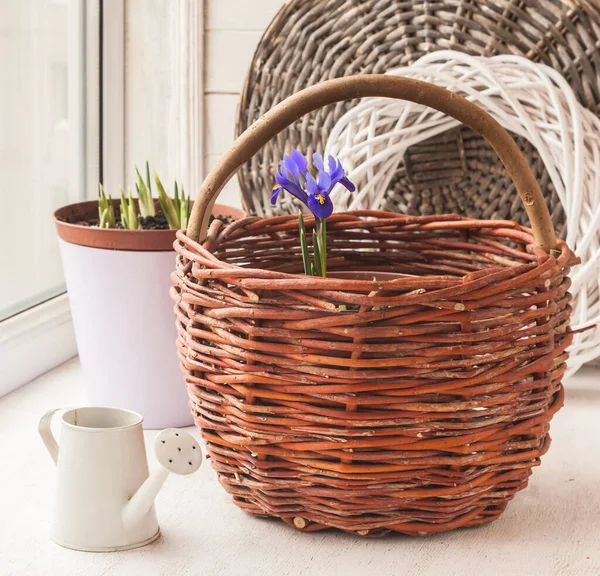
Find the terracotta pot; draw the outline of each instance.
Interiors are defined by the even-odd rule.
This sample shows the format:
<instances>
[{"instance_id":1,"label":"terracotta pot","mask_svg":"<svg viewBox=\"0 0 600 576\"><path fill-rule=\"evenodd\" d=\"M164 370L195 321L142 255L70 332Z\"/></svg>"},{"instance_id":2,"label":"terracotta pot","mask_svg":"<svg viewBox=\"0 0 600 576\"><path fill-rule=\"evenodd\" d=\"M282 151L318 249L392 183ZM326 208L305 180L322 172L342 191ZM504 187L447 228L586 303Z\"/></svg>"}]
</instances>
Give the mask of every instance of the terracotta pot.
<instances>
[{"instance_id":1,"label":"terracotta pot","mask_svg":"<svg viewBox=\"0 0 600 576\"><path fill-rule=\"evenodd\" d=\"M97 218L97 201L90 201L64 207L54 213L78 349L89 403L93 406L110 406L132 410L144 416L144 427L151 429L184 426L193 424L176 350L176 328L173 319L173 305L169 297L170 275L175 268L174 230L137 231L101 229L74 223ZM242 211L228 206L216 205L213 213L237 218L246 216Z\"/></svg>"},{"instance_id":2,"label":"terracotta pot","mask_svg":"<svg viewBox=\"0 0 600 576\"><path fill-rule=\"evenodd\" d=\"M102 229L77 223L81 222L96 221L98 217L98 204L95 200L67 205L57 210L54 214L54 219L60 239L70 243L91 247L118 250L151 251L172 251L176 233L176 230L138 230ZM215 204L212 214L231 217L234 221L246 217L246 213L240 209L225 205ZM113 205L117 214L121 202L113 199ZM160 210L157 199L154 206Z\"/></svg>"}]
</instances>

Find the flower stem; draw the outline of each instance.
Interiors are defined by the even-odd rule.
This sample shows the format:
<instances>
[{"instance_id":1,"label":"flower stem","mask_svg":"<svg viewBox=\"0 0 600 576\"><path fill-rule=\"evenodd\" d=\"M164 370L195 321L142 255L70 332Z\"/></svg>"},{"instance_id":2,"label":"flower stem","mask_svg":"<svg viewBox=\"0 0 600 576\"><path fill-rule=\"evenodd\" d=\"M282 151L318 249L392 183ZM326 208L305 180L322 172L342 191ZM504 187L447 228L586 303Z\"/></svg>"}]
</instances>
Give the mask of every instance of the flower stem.
<instances>
[{"instance_id":1,"label":"flower stem","mask_svg":"<svg viewBox=\"0 0 600 576\"><path fill-rule=\"evenodd\" d=\"M324 277L325 275L321 267L322 261L320 253L319 243L318 236L316 229L313 229L313 243L314 265L315 275Z\"/></svg>"},{"instance_id":2,"label":"flower stem","mask_svg":"<svg viewBox=\"0 0 600 576\"><path fill-rule=\"evenodd\" d=\"M306 236L306 232L304 224L302 212L300 210L298 216L300 243L301 247L303 264L304 268L304 273L307 275L313 275L312 265L311 264L307 245Z\"/></svg>"},{"instance_id":3,"label":"flower stem","mask_svg":"<svg viewBox=\"0 0 600 576\"><path fill-rule=\"evenodd\" d=\"M327 254L326 231L326 219L322 218L318 218L316 226L317 225L319 245L321 261L321 266L322 276L326 278L327 266Z\"/></svg>"},{"instance_id":4,"label":"flower stem","mask_svg":"<svg viewBox=\"0 0 600 576\"><path fill-rule=\"evenodd\" d=\"M326 241L326 219L322 218L315 218L315 229L313 233L313 247L315 263L315 267L319 276L326 277L327 266Z\"/></svg>"}]
</instances>

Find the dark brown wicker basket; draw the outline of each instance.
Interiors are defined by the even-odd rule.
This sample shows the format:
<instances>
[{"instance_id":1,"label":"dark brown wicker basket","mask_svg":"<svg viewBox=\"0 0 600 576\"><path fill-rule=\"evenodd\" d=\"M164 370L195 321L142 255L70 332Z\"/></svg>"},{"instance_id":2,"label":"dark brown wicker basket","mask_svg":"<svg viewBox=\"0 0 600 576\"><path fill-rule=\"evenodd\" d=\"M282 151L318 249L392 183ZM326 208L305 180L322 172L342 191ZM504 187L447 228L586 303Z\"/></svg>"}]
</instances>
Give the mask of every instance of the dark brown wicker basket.
<instances>
[{"instance_id":1,"label":"dark brown wicker basket","mask_svg":"<svg viewBox=\"0 0 600 576\"><path fill-rule=\"evenodd\" d=\"M596 113L600 108L600 9L597 2L582 0L320 0L289 0L280 10L258 44L242 93L236 130L239 135L265 112L290 95L317 82L345 75L379 73L412 63L425 54L436 50L449 49L482 56L511 53L554 67L567 79L581 103ZM464 126L453 135L443 134L432 139L429 148L437 150L434 156L420 152L410 147L385 197L385 204L369 207L424 215L454 211L475 218L510 218L526 225L526 217L516 191L498 158L484 140ZM286 197L274 207L269 204L270 181L277 162L292 145L307 153L322 152L331 129L337 121L356 102L348 101L323 108L290 125L241 168L238 174L243 201L248 213L264 216L296 212L294 202ZM523 138L517 137L517 141L536 176L552 215L557 234L564 235L565 216L558 196L537 151ZM413 177L408 167L411 158L412 172L416 174L431 161L442 161L445 153L448 160L463 158L466 170L458 177L455 170L439 170L439 178L425 183ZM441 146L441 139L453 145Z\"/></svg>"},{"instance_id":2,"label":"dark brown wicker basket","mask_svg":"<svg viewBox=\"0 0 600 576\"><path fill-rule=\"evenodd\" d=\"M549 421L563 403L562 378L571 338L568 272L577 259L564 242L555 238L549 214L533 174L510 135L486 113L457 95L432 85L399 77L365 75L333 80L304 90L275 107L240 137L204 181L186 234L179 231L177 269L173 275L179 351L191 405L219 479L239 507L255 515L277 517L305 532L332 527L373 537L392 531L420 535L491 522L500 515L516 492L525 487L532 470L549 447ZM225 183L260 147L296 119L321 106L345 99L368 96L397 97L430 106L450 115L477 131L495 148L523 199L533 230L511 221L477 220L452 215L411 216L375 211L334 214L327 222L329 278L303 276L296 216L245 219L226 226L215 220L207 231L209 209Z\"/></svg>"}]
</instances>

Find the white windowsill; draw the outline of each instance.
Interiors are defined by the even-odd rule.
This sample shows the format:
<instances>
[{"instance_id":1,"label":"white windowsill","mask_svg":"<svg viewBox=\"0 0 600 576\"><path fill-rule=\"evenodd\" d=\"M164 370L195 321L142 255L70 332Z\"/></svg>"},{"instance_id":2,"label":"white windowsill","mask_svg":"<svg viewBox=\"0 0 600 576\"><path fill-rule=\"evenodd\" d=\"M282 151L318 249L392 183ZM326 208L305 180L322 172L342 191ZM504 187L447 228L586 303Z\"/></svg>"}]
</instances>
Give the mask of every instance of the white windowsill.
<instances>
[{"instance_id":1,"label":"white windowsill","mask_svg":"<svg viewBox=\"0 0 600 576\"><path fill-rule=\"evenodd\" d=\"M192 477L170 477L159 495L156 506L163 537L150 546L128 552L109 554L82 553L60 548L49 540L56 469L37 435L38 418L49 408L85 404L79 360L74 359L0 400L0 458L4 472L0 494L0 574L73 574L127 576L140 574L225 576L248 575L391 575L488 575L511 574L529 576L597 576L600 572L600 506L598 442L600 435L600 370L584 369L566 382L566 406L552 419L552 444L540 468L535 469L529 487L517 495L499 521L485 527L443 534L428 538L391 537L372 540L331 532L302 534L277 521L257 520L236 508L218 482L208 462ZM151 446L156 432L146 432L147 446ZM149 456L150 468L154 466L153 456Z\"/></svg>"},{"instance_id":2,"label":"white windowsill","mask_svg":"<svg viewBox=\"0 0 600 576\"><path fill-rule=\"evenodd\" d=\"M66 293L0 322L0 398L19 387L76 355L77 351L68 298Z\"/></svg>"}]
</instances>

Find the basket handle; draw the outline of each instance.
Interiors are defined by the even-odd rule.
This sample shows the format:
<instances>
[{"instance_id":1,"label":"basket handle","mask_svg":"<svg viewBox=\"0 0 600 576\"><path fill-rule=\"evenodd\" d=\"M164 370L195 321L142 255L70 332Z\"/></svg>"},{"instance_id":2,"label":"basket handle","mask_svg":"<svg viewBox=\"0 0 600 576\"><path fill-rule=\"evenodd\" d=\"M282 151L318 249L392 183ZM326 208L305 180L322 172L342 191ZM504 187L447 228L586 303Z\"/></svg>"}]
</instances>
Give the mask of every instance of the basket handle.
<instances>
[{"instance_id":1,"label":"basket handle","mask_svg":"<svg viewBox=\"0 0 600 576\"><path fill-rule=\"evenodd\" d=\"M385 97L401 99L424 105L445 113L476 131L493 147L514 183L527 211L537 245L548 252L556 247L556 237L550 215L536 179L514 140L502 126L485 111L459 95L430 83L404 77L383 75L354 75L330 80L314 85L296 93L282 101L254 123L237 138L229 150L213 168L202 183L199 194L194 203L187 234L194 241L204 240L212 207L221 190L238 169L272 138L304 115L318 108L340 101L365 97Z\"/></svg>"}]
</instances>

